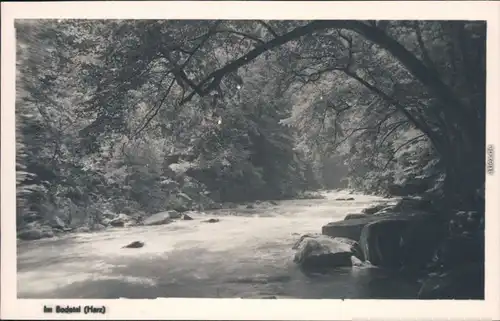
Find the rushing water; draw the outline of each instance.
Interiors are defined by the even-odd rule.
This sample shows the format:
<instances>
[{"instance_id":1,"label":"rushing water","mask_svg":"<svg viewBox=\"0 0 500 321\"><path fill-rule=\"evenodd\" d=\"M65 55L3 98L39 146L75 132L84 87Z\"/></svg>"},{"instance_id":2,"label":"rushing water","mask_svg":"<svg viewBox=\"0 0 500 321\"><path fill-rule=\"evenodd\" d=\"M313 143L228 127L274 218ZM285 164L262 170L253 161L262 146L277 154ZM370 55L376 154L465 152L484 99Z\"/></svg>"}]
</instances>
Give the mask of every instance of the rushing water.
<instances>
[{"instance_id":1,"label":"rushing water","mask_svg":"<svg viewBox=\"0 0 500 321\"><path fill-rule=\"evenodd\" d=\"M258 298L269 296L310 299L331 298L413 298L416 292L415 285L375 268L339 268L329 275L311 277L303 274L292 261L294 243L302 234L320 232L321 226L329 222L342 219L348 213L356 212L380 200L376 197L354 194L355 201L335 201L335 198L345 196L345 192L328 192L325 199L282 201L276 206L265 203L248 210L244 206L230 210L219 210L193 216L193 221L177 221L168 225L149 227L116 228L94 233L69 235L61 238L18 243L17 267L18 271L18 298L121 298L194 297L229 298L233 297ZM137 249L124 249L123 246L137 240L145 242L145 247ZM220 222L209 224L200 220L219 217Z\"/></svg>"}]
</instances>

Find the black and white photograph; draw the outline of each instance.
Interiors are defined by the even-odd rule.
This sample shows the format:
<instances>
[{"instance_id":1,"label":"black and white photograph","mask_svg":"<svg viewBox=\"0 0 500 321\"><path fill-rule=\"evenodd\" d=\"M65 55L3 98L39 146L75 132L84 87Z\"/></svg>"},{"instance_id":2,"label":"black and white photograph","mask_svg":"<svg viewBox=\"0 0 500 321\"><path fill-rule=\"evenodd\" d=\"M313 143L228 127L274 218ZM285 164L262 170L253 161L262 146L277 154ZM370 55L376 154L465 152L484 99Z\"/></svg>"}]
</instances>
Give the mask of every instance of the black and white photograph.
<instances>
[{"instance_id":1,"label":"black and white photograph","mask_svg":"<svg viewBox=\"0 0 500 321\"><path fill-rule=\"evenodd\" d=\"M48 18L15 20L15 124L15 183L15 223L16 299L137 299L176 298L272 300L304 299L441 300L485 300L485 275L486 177L493 172L494 145L488 145L486 131L488 22L483 19L401 19L383 20L375 19L110 19Z\"/></svg>"}]
</instances>

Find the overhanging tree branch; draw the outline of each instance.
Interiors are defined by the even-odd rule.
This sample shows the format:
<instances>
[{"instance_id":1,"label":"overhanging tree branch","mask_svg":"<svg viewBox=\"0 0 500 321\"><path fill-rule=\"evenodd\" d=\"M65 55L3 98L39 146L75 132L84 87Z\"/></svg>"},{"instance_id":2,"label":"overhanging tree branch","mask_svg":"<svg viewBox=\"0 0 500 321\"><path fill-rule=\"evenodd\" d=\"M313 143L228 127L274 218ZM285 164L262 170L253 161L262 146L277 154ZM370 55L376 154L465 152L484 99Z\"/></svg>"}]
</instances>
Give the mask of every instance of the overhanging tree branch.
<instances>
[{"instance_id":1,"label":"overhanging tree branch","mask_svg":"<svg viewBox=\"0 0 500 321\"><path fill-rule=\"evenodd\" d=\"M429 68L397 41L390 37L381 29L375 26L359 21L331 20L332 21L318 20L297 28L287 33L277 37L257 47L250 51L245 55L229 63L225 66L211 73L196 86L202 88L201 95L206 95L216 88L226 74L234 71L253 60L265 52L282 45L288 42L319 30L330 28L340 28L354 31L363 36L368 40L373 42L379 45L390 53L399 61L423 84L438 98L442 101L444 107L449 117L456 120L458 124L463 125L464 130L473 132L477 129L474 123L470 125L470 119L468 122L468 113L460 100L456 97L451 88L446 85L435 71ZM198 93L195 90L181 101L181 105L191 100Z\"/></svg>"}]
</instances>

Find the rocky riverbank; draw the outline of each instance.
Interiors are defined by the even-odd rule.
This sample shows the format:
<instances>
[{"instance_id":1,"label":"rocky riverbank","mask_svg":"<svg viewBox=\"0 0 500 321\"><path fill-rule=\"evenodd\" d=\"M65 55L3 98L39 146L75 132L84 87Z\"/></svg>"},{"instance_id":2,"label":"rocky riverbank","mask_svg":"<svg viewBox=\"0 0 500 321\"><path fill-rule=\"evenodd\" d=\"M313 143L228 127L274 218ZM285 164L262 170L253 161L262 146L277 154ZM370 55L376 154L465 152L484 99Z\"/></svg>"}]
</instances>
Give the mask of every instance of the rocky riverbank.
<instances>
[{"instance_id":1,"label":"rocky riverbank","mask_svg":"<svg viewBox=\"0 0 500 321\"><path fill-rule=\"evenodd\" d=\"M416 285L420 282L419 299L451 299L484 298L484 218L476 212L457 212L443 220L442 216L427 209L420 199L385 200L375 197L371 203L362 195L348 194L348 197L336 198L329 195L328 199L287 201L278 203L270 201L247 204L225 204L222 209L204 212L198 211L166 211L147 216L105 212L98 224L90 228L71 228L58 218L48 221L27 223L18 233L19 239L30 240L62 236L76 232L91 232L99 230L103 233L90 233L89 239L110 233L132 233L130 237L117 239L117 252L134 257L145 251L151 251L166 241L151 241L148 236L159 228L170 231L171 242L188 242L192 236L175 231L179 229L201 233L205 230L222 229L217 235L210 234L198 237L205 243L211 238L224 237L233 240L239 236L221 235L229 225L239 229L250 222L258 227L246 236L251 243L258 233L263 245L270 246L284 235L262 233L272 226L286 228L293 237L289 247L295 253L288 262L297 264L304 275L337 275L340 269L352 269L353 273L360 268L383 270L403 278ZM300 224L292 213L300 213ZM310 214L302 213L307 207L312 210ZM321 233L314 233L322 226ZM141 236L135 232L148 233ZM82 237L87 233L76 233ZM327 223L333 217L336 221ZM279 256L290 255L282 252ZM305 222L309 227L304 230ZM279 249L271 247L275 252Z\"/></svg>"},{"instance_id":2,"label":"rocky riverbank","mask_svg":"<svg viewBox=\"0 0 500 321\"><path fill-rule=\"evenodd\" d=\"M425 208L425 202L419 199L405 198L394 204L384 203L363 209L360 213L347 214L343 221L330 222L322 227L322 235L304 235L295 246L297 250L295 260L303 269L316 272L338 267L363 264L396 271L414 278L422 284L418 297L422 299L484 299L484 216L476 212L456 212L444 222L440 213L433 213Z\"/></svg>"},{"instance_id":3,"label":"rocky riverbank","mask_svg":"<svg viewBox=\"0 0 500 321\"><path fill-rule=\"evenodd\" d=\"M48 219L37 218L23 222L17 232L17 238L26 241L30 241L61 236L70 233L84 233L100 231L110 228L121 228L137 226L152 226L169 224L179 220L192 220L192 215L207 215L206 222L211 223L218 222L219 219L210 217L211 211L218 210L225 211L238 210L243 211L263 207L276 206L278 202L272 201L258 201L250 203L241 204L231 203L214 203L205 210L193 210L188 208L176 210L169 210L160 212L153 214L147 214L139 212L130 214L122 213L117 213L107 210L102 212L95 218L93 223L81 225L76 227L66 223L63 219L55 215Z\"/></svg>"}]
</instances>

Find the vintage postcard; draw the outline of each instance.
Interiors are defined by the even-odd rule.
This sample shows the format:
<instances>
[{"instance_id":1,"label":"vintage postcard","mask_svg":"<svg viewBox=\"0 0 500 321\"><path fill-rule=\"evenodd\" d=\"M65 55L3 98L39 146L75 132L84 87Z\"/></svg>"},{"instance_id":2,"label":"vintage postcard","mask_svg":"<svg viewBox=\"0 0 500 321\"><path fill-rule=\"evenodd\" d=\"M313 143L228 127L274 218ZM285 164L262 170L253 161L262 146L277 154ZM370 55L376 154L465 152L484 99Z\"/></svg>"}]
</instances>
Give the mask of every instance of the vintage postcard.
<instances>
[{"instance_id":1,"label":"vintage postcard","mask_svg":"<svg viewBox=\"0 0 500 321\"><path fill-rule=\"evenodd\" d=\"M279 320L494 319L500 317L499 236L499 177L495 165L499 134L500 2L374 2L211 2L102 2L2 3L1 208L1 317L8 319L132 319Z\"/></svg>"}]
</instances>

